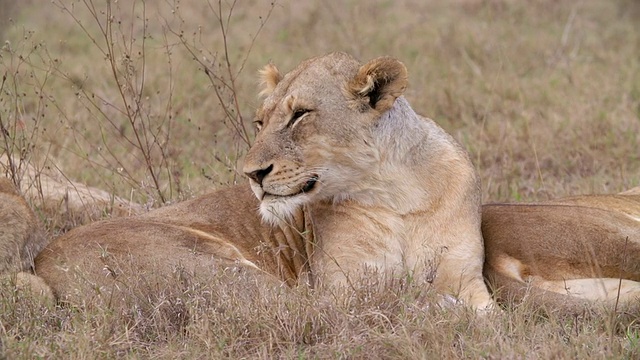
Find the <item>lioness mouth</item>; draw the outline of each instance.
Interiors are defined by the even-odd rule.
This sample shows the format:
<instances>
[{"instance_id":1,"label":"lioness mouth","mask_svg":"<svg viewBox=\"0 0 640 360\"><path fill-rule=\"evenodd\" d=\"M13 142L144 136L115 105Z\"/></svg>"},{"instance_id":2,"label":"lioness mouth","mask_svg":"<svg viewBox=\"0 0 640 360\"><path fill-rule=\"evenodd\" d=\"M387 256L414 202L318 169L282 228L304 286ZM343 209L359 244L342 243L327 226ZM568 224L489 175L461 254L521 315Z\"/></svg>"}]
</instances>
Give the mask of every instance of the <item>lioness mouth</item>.
<instances>
[{"instance_id":1,"label":"lioness mouth","mask_svg":"<svg viewBox=\"0 0 640 360\"><path fill-rule=\"evenodd\" d=\"M318 177L316 176L312 176L304 185L300 191L294 194L282 195L273 194L268 192L264 192L263 199L268 196L272 197L273 198L281 198L294 197L301 194L309 192L313 190L318 181Z\"/></svg>"}]
</instances>

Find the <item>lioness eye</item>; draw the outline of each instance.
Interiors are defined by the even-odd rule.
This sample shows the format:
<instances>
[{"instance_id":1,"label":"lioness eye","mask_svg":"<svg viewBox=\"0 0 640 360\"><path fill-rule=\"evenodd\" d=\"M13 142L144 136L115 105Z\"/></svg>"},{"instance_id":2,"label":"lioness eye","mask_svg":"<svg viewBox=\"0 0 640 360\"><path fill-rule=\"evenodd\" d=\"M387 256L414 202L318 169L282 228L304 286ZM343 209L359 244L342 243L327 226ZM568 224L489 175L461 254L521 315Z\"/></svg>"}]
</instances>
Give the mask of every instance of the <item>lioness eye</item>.
<instances>
[{"instance_id":1,"label":"lioness eye","mask_svg":"<svg viewBox=\"0 0 640 360\"><path fill-rule=\"evenodd\" d=\"M254 120L253 122L255 125L258 131L261 131L263 126L263 121L259 120Z\"/></svg>"},{"instance_id":2,"label":"lioness eye","mask_svg":"<svg viewBox=\"0 0 640 360\"><path fill-rule=\"evenodd\" d=\"M308 113L312 110L304 109L297 109L299 110L295 110L288 124L288 126L292 126L293 125L301 118L307 113Z\"/></svg>"}]
</instances>

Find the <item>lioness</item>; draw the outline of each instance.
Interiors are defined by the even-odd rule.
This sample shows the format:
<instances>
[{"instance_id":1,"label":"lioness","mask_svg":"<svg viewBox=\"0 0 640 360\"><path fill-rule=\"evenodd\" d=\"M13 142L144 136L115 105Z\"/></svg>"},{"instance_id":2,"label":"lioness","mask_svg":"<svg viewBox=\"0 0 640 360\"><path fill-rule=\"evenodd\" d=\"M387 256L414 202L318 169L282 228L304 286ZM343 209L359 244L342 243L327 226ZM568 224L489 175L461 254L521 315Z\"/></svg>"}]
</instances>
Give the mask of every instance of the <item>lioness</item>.
<instances>
[{"instance_id":1,"label":"lioness","mask_svg":"<svg viewBox=\"0 0 640 360\"><path fill-rule=\"evenodd\" d=\"M366 268L373 268L387 274L411 271L417 276L431 274L430 264L438 268L433 284L442 293L455 295L474 308L487 309L493 302L481 276L484 256L480 222L480 190L478 177L465 151L442 129L432 121L416 114L403 96L408 81L406 67L397 60L387 57L376 58L363 65L345 53L334 53L305 61L283 77L272 64L262 70L266 97L257 112L256 123L259 130L255 143L245 157L244 170L250 179L252 194L248 186L236 186L132 218L110 220L75 229L52 243L36 258L36 270L52 287L58 296L69 297L88 291L103 291L108 284L126 282L126 274L113 267L120 262L132 260L140 273L154 273L159 276L177 266L236 264L268 274L292 284L304 279L314 285L348 284Z\"/></svg>"},{"instance_id":2,"label":"lioness","mask_svg":"<svg viewBox=\"0 0 640 360\"><path fill-rule=\"evenodd\" d=\"M16 273L22 271L31 271L33 268L34 258L47 243L47 238L43 229L40 223L29 206L20 194L19 194L10 180L0 176L0 274L5 273Z\"/></svg>"},{"instance_id":3,"label":"lioness","mask_svg":"<svg viewBox=\"0 0 640 360\"><path fill-rule=\"evenodd\" d=\"M522 298L527 295L536 296L536 301L560 307L577 305L572 300L598 301L610 305L618 304L623 306L637 304L640 299L640 187L617 195L598 195L571 197L534 204L488 204L483 206L482 228L485 241L486 259L484 274L499 299Z\"/></svg>"}]
</instances>

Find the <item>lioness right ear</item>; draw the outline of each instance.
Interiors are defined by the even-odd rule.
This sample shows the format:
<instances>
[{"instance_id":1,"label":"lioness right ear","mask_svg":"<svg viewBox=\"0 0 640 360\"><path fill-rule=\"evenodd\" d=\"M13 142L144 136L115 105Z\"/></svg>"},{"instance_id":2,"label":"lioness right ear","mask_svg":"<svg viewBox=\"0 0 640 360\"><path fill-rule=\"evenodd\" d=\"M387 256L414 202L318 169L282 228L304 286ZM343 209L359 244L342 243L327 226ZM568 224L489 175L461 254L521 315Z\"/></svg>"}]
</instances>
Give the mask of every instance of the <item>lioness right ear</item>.
<instances>
[{"instance_id":1,"label":"lioness right ear","mask_svg":"<svg viewBox=\"0 0 640 360\"><path fill-rule=\"evenodd\" d=\"M408 77L406 68L403 63L393 58L385 56L374 59L363 65L353 79L348 82L347 86L347 90L352 98L357 101L367 101L362 105L367 105L381 113L391 109L396 98L402 95L408 84Z\"/></svg>"},{"instance_id":2,"label":"lioness right ear","mask_svg":"<svg viewBox=\"0 0 640 360\"><path fill-rule=\"evenodd\" d=\"M272 93L275 88L282 78L280 73L276 66L269 62L264 68L259 71L259 73L261 80L261 84L263 88L260 93L261 96L266 96Z\"/></svg>"}]
</instances>

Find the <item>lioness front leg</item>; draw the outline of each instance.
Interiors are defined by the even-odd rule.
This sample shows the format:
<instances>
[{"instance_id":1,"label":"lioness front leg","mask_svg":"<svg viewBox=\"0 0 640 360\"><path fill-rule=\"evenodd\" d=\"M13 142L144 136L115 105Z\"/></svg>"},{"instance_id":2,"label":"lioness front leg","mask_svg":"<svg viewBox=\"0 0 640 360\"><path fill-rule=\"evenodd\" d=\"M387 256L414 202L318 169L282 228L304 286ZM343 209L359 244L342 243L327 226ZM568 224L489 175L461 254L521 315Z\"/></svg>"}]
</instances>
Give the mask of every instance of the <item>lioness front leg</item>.
<instances>
[{"instance_id":1,"label":"lioness front leg","mask_svg":"<svg viewBox=\"0 0 640 360\"><path fill-rule=\"evenodd\" d=\"M417 276L425 276L433 270L426 267L434 266L436 272L434 284L439 294L451 294L473 308L481 311L490 309L493 302L482 277L483 255L483 246L481 242L462 241L458 244L444 246L436 240L405 231L407 223L402 219L383 209L360 206L353 204L319 204L314 207L312 219L317 242L313 253L312 270L318 282L323 285L349 285L351 280L363 275L365 269L378 270L383 276L400 274L405 271L411 271ZM412 241L407 241L407 237L424 239L419 246ZM464 236L456 234L456 239Z\"/></svg>"},{"instance_id":2,"label":"lioness front leg","mask_svg":"<svg viewBox=\"0 0 640 360\"><path fill-rule=\"evenodd\" d=\"M384 210L378 209L370 209L352 204L315 204L312 211L313 226L315 238L311 263L314 276L318 285L341 286L349 286L365 274L367 270L383 274L400 273L403 269L404 258L401 241L394 235L399 233L395 227L401 226L401 222L394 222L392 217L383 215Z\"/></svg>"},{"instance_id":3,"label":"lioness front leg","mask_svg":"<svg viewBox=\"0 0 640 360\"><path fill-rule=\"evenodd\" d=\"M437 272L434 284L438 292L453 295L464 303L480 311L491 309L494 303L489 293L483 278L482 273L483 260L477 256L478 252L483 250L481 245L479 249L469 249L470 245L466 244L455 249L449 249L442 257L440 261L437 265Z\"/></svg>"}]
</instances>

